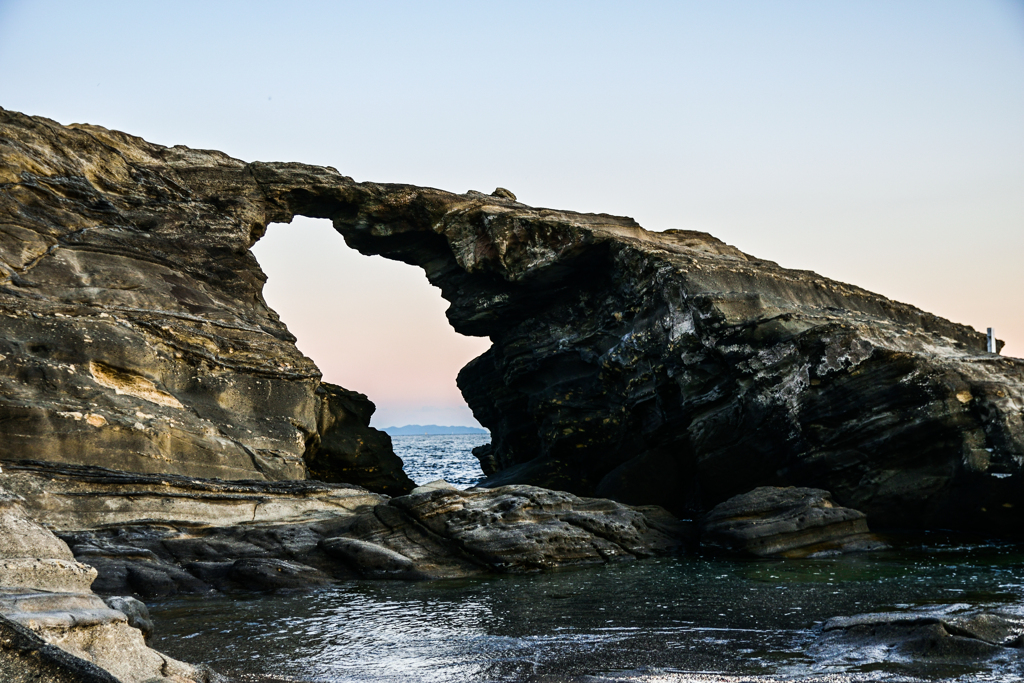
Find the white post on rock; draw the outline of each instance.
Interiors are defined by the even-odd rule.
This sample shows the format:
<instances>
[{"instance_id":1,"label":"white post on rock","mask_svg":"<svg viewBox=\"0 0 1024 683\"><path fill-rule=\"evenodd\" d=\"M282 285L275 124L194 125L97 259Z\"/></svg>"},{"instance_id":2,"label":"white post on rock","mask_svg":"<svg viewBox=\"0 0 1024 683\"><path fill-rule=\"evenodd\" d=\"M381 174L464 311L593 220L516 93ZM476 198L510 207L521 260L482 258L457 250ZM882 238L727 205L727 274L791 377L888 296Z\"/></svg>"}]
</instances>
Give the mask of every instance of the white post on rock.
<instances>
[{"instance_id":1,"label":"white post on rock","mask_svg":"<svg viewBox=\"0 0 1024 683\"><path fill-rule=\"evenodd\" d=\"M998 353L996 338L994 332L994 328L990 327L987 330L987 351L990 353Z\"/></svg>"}]
</instances>

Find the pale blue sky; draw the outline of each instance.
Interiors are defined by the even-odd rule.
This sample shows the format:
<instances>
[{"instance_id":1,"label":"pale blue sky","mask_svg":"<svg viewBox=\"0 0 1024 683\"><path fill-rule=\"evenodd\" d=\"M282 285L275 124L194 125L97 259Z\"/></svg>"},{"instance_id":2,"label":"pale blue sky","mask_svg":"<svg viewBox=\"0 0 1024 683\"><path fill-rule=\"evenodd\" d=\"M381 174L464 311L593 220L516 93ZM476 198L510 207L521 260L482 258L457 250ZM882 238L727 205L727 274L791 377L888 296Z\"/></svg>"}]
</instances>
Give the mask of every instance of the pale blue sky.
<instances>
[{"instance_id":1,"label":"pale blue sky","mask_svg":"<svg viewBox=\"0 0 1024 683\"><path fill-rule=\"evenodd\" d=\"M847 281L975 327L994 326L1012 355L1024 355L1024 6L1021 0L802 2L582 2L454 3L60 2L0 0L0 106L69 122L88 122L128 131L158 143L214 148L247 160L294 160L334 166L359 180L406 182L460 191L508 186L527 204L630 215L650 229L704 229L750 253ZM487 344L454 338L440 313L445 305L415 269L353 254L322 223L273 228L256 252L272 278L266 294L329 380L368 393L380 406L374 424L439 422L472 423L453 386L457 368Z\"/></svg>"}]
</instances>

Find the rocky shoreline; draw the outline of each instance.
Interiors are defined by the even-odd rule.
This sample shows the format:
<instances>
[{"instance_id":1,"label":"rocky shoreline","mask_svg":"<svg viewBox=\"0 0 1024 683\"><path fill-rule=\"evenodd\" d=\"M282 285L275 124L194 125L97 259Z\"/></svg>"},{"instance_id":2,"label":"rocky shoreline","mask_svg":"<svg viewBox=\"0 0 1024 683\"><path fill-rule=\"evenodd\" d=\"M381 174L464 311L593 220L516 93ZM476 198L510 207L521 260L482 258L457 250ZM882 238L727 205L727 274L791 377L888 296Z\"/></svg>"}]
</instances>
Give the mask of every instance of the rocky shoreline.
<instances>
[{"instance_id":1,"label":"rocky shoreline","mask_svg":"<svg viewBox=\"0 0 1024 683\"><path fill-rule=\"evenodd\" d=\"M243 162L220 152L159 145L93 125L67 125L0 109L0 484L6 492L0 503L0 680L208 680L212 673L166 658L145 646L146 615L139 598L315 588L353 579L430 580L584 567L681 552L698 544L761 557L816 557L885 547L868 527L951 528L1013 539L1024 529L1024 361L986 352L981 333L863 290L756 258L701 232L648 232L629 218L528 207L507 190L459 194L412 186L357 182L332 168L292 163ZM490 337L493 347L460 372L459 387L493 441L475 452L488 476L480 488L460 491L442 483L416 489L386 434L369 426L375 405L361 393L326 383L261 294L265 278L250 250L272 222L290 222L295 215L328 218L350 247L420 266L449 302L448 319L459 333ZM1019 647L1009 634L997 643L970 630L982 622L1016 634L1017 621L978 614L975 621L924 623L933 638L970 638L1004 650ZM826 629L861 634L867 621Z\"/></svg>"},{"instance_id":2,"label":"rocky shoreline","mask_svg":"<svg viewBox=\"0 0 1024 683\"><path fill-rule=\"evenodd\" d=\"M60 681L94 683L161 681L169 683L213 683L217 678L212 672L175 660L148 648L138 622L144 613L144 607L136 609L130 597L105 602L89 588L97 575L96 569L76 561L68 546L47 529L30 519L18 497L0 488L0 681Z\"/></svg>"},{"instance_id":3,"label":"rocky shoreline","mask_svg":"<svg viewBox=\"0 0 1024 683\"><path fill-rule=\"evenodd\" d=\"M456 578L506 572L525 572L648 557L677 551L685 543L688 527L660 508L635 508L605 500L582 499L567 493L522 486L462 491L451 488L430 489L391 499L356 486L309 481L277 482L200 480L168 475L137 475L98 468L37 462L5 465L4 485L25 499L29 512L45 522L70 547L76 558L100 571L94 588L104 594L132 594L147 598L225 590L272 590L282 588L310 588L353 578L408 579Z\"/></svg>"}]
</instances>

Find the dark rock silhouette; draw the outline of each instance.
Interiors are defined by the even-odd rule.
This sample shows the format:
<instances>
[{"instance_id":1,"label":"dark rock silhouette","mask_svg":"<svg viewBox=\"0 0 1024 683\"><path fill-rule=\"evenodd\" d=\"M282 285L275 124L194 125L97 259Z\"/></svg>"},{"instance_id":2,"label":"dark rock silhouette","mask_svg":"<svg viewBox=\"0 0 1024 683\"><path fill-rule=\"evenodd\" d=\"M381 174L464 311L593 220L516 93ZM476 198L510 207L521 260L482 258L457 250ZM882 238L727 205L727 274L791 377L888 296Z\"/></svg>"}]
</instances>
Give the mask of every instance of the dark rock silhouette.
<instances>
[{"instance_id":1,"label":"dark rock silhouette","mask_svg":"<svg viewBox=\"0 0 1024 683\"><path fill-rule=\"evenodd\" d=\"M358 484L376 492L391 495L402 495L410 492L415 485L402 469L404 463L394 453L390 436L386 432L368 427L375 406L365 395L328 383L321 383L316 392L319 402L317 433L307 448L304 458L309 476L320 481Z\"/></svg>"}]
</instances>

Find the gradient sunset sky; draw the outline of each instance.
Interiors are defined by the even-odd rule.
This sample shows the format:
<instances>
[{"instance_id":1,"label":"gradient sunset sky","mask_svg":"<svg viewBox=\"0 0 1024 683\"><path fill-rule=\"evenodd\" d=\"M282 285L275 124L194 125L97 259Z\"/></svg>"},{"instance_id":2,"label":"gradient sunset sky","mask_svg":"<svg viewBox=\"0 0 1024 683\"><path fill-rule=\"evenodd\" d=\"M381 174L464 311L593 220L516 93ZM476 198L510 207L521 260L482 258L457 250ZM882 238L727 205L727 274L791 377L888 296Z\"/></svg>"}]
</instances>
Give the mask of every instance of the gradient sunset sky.
<instances>
[{"instance_id":1,"label":"gradient sunset sky","mask_svg":"<svg viewBox=\"0 0 1024 683\"><path fill-rule=\"evenodd\" d=\"M69 123L88 122L140 135L156 143L218 149L245 160L294 161L333 166L358 180L411 183L460 192L508 187L526 204L632 216L649 229L683 228L707 231L751 254L858 285L984 331L994 326L1009 355L1024 355L1024 0L601 2L63 2L0 0L0 106ZM379 405L374 426L411 423L475 424L453 381L460 367L489 346L486 340L460 337L446 325L446 304L417 268L352 252L326 222L298 218L292 225L274 225L254 250L270 278L265 295L330 381L366 393Z\"/></svg>"}]
</instances>

